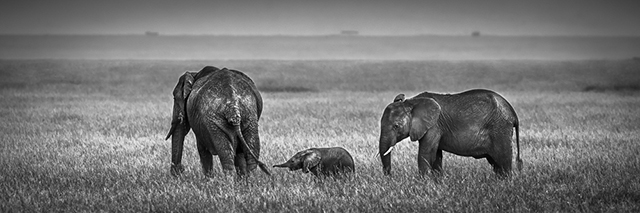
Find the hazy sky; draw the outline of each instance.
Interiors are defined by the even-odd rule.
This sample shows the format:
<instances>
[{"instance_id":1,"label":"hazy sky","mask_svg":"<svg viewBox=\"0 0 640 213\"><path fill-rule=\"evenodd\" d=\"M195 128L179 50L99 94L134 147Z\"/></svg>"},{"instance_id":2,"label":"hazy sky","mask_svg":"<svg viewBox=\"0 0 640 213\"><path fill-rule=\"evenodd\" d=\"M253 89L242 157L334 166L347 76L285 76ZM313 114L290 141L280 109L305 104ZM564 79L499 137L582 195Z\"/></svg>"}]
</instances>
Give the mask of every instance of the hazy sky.
<instances>
[{"instance_id":1,"label":"hazy sky","mask_svg":"<svg viewBox=\"0 0 640 213\"><path fill-rule=\"evenodd\" d=\"M335 34L342 30L358 30L362 34L376 35L439 34L468 34L475 30L487 34L510 35L631 35L640 36L640 0L623 1L607 0L466 0L462 1L448 0L377 0L367 1L345 0L273 0L253 1L245 0L223 1L160 0L4 0L0 4L0 34L139 34L145 31L157 31L163 34L284 34L300 35L321 34Z\"/></svg>"}]
</instances>

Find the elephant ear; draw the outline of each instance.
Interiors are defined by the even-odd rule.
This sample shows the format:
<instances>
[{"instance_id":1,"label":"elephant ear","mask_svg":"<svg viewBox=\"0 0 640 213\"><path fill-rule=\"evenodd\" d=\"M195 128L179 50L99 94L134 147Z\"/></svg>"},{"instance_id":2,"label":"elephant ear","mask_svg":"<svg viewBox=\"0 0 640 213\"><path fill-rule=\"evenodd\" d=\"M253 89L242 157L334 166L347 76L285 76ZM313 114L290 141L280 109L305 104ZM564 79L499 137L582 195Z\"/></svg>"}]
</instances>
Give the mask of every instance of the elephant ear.
<instances>
[{"instance_id":1,"label":"elephant ear","mask_svg":"<svg viewBox=\"0 0 640 213\"><path fill-rule=\"evenodd\" d=\"M441 110L440 106L434 99L430 98L418 98L413 100L414 104L413 108L411 112L412 117L411 120L410 137L411 141L416 141L420 139L425 135L428 130L437 125L437 121L439 117Z\"/></svg>"},{"instance_id":2,"label":"elephant ear","mask_svg":"<svg viewBox=\"0 0 640 213\"><path fill-rule=\"evenodd\" d=\"M395 102L399 102L400 100L400 102L405 100L405 95L403 94L399 94L394 98L394 102L393 100L394 104Z\"/></svg>"},{"instance_id":3,"label":"elephant ear","mask_svg":"<svg viewBox=\"0 0 640 213\"><path fill-rule=\"evenodd\" d=\"M171 123L171 128L166 138L167 140L171 136L178 125L185 124L186 120L186 100L192 90L193 84L195 80L194 77L196 74L196 72L185 72L179 79L172 93L174 97L174 111Z\"/></svg>"},{"instance_id":4,"label":"elephant ear","mask_svg":"<svg viewBox=\"0 0 640 213\"><path fill-rule=\"evenodd\" d=\"M178 84L174 90L174 97L179 99L185 102L192 90L193 84L195 80L194 76L198 73L192 72L185 72L180 78ZM177 87L181 85L181 89ZM178 94L177 96L175 95Z\"/></svg>"},{"instance_id":5,"label":"elephant ear","mask_svg":"<svg viewBox=\"0 0 640 213\"><path fill-rule=\"evenodd\" d=\"M194 76L195 80L202 78L210 74L221 70L216 67L212 66L206 66L198 72L196 74L195 71L192 75Z\"/></svg>"},{"instance_id":6,"label":"elephant ear","mask_svg":"<svg viewBox=\"0 0 640 213\"><path fill-rule=\"evenodd\" d=\"M305 156L303 163L303 168L302 168L304 173L308 173L310 168L317 167L321 160L321 157L319 153L315 151L313 151L306 155Z\"/></svg>"}]
</instances>

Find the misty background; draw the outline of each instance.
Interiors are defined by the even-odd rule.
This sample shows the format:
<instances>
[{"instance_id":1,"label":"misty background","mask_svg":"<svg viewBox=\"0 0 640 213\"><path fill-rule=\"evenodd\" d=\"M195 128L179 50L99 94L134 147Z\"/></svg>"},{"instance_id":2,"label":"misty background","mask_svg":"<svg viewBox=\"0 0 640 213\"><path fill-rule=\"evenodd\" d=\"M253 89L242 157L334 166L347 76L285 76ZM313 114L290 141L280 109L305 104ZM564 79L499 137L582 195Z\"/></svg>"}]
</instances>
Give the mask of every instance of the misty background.
<instances>
[{"instance_id":1,"label":"misty background","mask_svg":"<svg viewBox=\"0 0 640 213\"><path fill-rule=\"evenodd\" d=\"M164 0L108 1L85 1L73 0L51 1L1 1L0 6L0 59L31 59L50 58L73 59L342 59L404 60L513 59L568 60L599 59L625 59L640 56L640 12L640 1L563 0L521 1L492 0L486 1L427 1L411 0L389 1L299 1L287 0L265 1L168 1Z\"/></svg>"}]
</instances>

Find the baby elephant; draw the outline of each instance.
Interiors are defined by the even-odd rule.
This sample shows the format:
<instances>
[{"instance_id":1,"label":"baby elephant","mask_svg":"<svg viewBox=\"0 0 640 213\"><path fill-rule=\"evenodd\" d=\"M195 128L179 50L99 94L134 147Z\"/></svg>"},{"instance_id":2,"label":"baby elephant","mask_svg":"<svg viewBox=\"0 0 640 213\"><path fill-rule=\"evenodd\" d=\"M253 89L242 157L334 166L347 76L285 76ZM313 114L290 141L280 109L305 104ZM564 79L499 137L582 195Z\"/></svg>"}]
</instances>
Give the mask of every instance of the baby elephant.
<instances>
[{"instance_id":1,"label":"baby elephant","mask_svg":"<svg viewBox=\"0 0 640 213\"><path fill-rule=\"evenodd\" d=\"M287 167L292 171L302 169L303 173L308 173L310 171L316 176L322 175L325 176L332 176L345 173L350 173L355 171L354 162L352 156L344 148L338 147L334 147L330 148L311 148L297 153L285 163L279 165L275 165L272 167Z\"/></svg>"}]
</instances>

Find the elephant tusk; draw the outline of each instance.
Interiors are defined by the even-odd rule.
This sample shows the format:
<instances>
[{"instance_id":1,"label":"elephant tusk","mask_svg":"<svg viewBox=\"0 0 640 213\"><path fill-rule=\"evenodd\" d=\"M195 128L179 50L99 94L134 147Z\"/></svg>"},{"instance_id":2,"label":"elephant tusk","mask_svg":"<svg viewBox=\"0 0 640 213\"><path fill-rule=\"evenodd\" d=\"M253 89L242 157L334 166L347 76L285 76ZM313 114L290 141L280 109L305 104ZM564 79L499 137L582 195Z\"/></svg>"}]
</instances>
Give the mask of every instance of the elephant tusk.
<instances>
[{"instance_id":1,"label":"elephant tusk","mask_svg":"<svg viewBox=\"0 0 640 213\"><path fill-rule=\"evenodd\" d=\"M396 146L392 146L382 155L384 156L388 155L394 148Z\"/></svg>"},{"instance_id":2,"label":"elephant tusk","mask_svg":"<svg viewBox=\"0 0 640 213\"><path fill-rule=\"evenodd\" d=\"M165 139L166 140L168 140L172 135L176 127L176 124L172 123L171 127Z\"/></svg>"}]
</instances>

